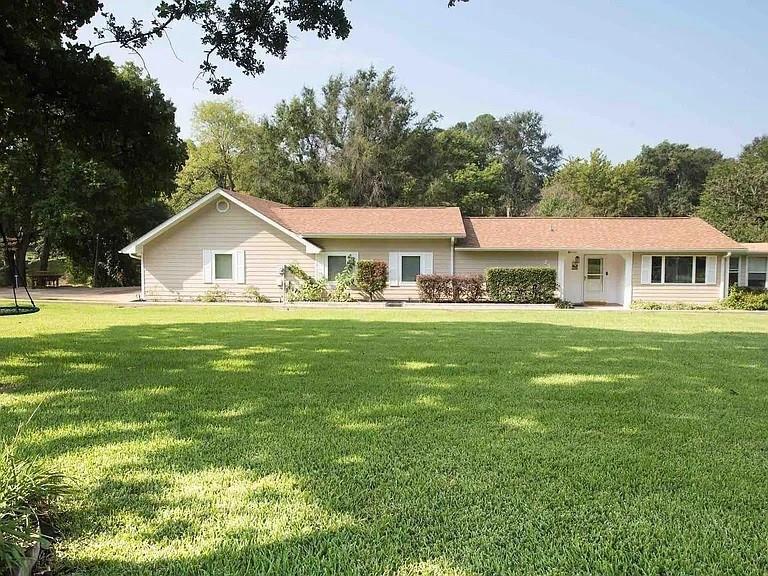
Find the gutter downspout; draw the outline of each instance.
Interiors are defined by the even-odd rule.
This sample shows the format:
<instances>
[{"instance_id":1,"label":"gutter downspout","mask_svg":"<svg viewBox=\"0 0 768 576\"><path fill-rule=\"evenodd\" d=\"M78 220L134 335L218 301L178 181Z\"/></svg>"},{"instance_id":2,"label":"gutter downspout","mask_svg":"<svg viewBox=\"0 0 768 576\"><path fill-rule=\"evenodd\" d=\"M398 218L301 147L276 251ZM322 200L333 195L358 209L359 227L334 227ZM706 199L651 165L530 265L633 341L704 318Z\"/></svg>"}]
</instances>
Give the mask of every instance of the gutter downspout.
<instances>
[{"instance_id":1,"label":"gutter downspout","mask_svg":"<svg viewBox=\"0 0 768 576\"><path fill-rule=\"evenodd\" d=\"M451 236L451 241L450 262L450 274L453 275L455 274L454 253L455 253L455 238Z\"/></svg>"},{"instance_id":2,"label":"gutter downspout","mask_svg":"<svg viewBox=\"0 0 768 576\"><path fill-rule=\"evenodd\" d=\"M728 251L723 259L722 275L721 280L722 284L721 293L722 298L726 298L728 295L729 287L728 283L729 277L730 263L730 259L732 255L732 251ZM739 281L737 277L737 286Z\"/></svg>"}]
</instances>

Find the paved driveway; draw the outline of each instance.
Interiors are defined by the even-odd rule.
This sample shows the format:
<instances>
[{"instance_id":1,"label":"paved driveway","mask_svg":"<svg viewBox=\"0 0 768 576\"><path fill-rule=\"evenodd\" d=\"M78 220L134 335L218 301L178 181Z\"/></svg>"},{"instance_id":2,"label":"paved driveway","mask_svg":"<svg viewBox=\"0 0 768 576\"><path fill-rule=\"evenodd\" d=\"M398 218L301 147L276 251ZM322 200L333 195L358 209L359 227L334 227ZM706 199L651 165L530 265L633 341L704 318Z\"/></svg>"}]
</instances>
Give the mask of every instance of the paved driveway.
<instances>
[{"instance_id":1,"label":"paved driveway","mask_svg":"<svg viewBox=\"0 0 768 576\"><path fill-rule=\"evenodd\" d=\"M35 301L74 301L126 303L139 299L140 287L96 288L63 286L57 288L35 289L29 291ZM12 298L12 292L10 288L4 287L0 289L0 298ZM23 287L17 291L20 300L24 301L26 297Z\"/></svg>"}]
</instances>

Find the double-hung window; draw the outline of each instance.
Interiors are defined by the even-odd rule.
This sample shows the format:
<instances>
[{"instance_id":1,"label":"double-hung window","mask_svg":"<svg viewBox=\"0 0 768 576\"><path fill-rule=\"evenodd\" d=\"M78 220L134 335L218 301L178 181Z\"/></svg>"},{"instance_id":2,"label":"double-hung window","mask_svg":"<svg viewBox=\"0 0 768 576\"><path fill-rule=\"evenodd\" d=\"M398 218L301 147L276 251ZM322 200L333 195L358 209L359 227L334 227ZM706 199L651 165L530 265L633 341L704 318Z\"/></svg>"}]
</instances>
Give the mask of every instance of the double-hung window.
<instances>
[{"instance_id":1,"label":"double-hung window","mask_svg":"<svg viewBox=\"0 0 768 576\"><path fill-rule=\"evenodd\" d=\"M214 255L214 280L233 280L233 253L217 252Z\"/></svg>"},{"instance_id":2,"label":"double-hung window","mask_svg":"<svg viewBox=\"0 0 768 576\"><path fill-rule=\"evenodd\" d=\"M739 277L741 261L740 257L736 256L731 256L729 260L728 281L728 287L738 285L739 281Z\"/></svg>"},{"instance_id":3,"label":"double-hung window","mask_svg":"<svg viewBox=\"0 0 768 576\"><path fill-rule=\"evenodd\" d=\"M357 260L358 255L357 252L329 252L324 255L325 272L324 277L330 282L334 282L338 274L345 270L348 264Z\"/></svg>"},{"instance_id":4,"label":"double-hung window","mask_svg":"<svg viewBox=\"0 0 768 576\"><path fill-rule=\"evenodd\" d=\"M400 256L400 282L405 283L416 282L417 276L421 274L422 266L422 255L410 255L404 254Z\"/></svg>"},{"instance_id":5,"label":"double-hung window","mask_svg":"<svg viewBox=\"0 0 768 576\"><path fill-rule=\"evenodd\" d=\"M650 284L711 284L715 282L716 269L715 271L716 258L704 256L650 256L650 262L643 264L650 267L649 274Z\"/></svg>"},{"instance_id":6,"label":"double-hung window","mask_svg":"<svg viewBox=\"0 0 768 576\"><path fill-rule=\"evenodd\" d=\"M749 256L747 259L747 285L752 288L764 288L768 287L768 257L759 257Z\"/></svg>"}]
</instances>

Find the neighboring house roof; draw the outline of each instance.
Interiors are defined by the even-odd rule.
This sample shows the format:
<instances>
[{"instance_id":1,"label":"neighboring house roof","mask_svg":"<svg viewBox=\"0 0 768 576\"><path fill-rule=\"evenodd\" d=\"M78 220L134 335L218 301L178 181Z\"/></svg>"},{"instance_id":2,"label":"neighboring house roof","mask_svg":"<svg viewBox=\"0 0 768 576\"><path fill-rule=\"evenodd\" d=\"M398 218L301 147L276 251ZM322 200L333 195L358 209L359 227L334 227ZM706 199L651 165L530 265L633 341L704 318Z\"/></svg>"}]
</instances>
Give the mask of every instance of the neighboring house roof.
<instances>
[{"instance_id":1,"label":"neighboring house roof","mask_svg":"<svg viewBox=\"0 0 768 576\"><path fill-rule=\"evenodd\" d=\"M464 219L467 237L456 245L460 249L541 250L630 250L685 251L708 250L727 251L740 249L740 245L698 217L672 218L574 218L492 217L468 217Z\"/></svg>"},{"instance_id":2,"label":"neighboring house roof","mask_svg":"<svg viewBox=\"0 0 768 576\"><path fill-rule=\"evenodd\" d=\"M742 247L749 253L755 253L768 254L768 242L763 242L761 243L741 243Z\"/></svg>"},{"instance_id":3,"label":"neighboring house roof","mask_svg":"<svg viewBox=\"0 0 768 576\"><path fill-rule=\"evenodd\" d=\"M264 213L296 233L308 238L329 236L333 237L354 236L374 237L379 236L390 237L425 236L464 238L465 231L461 213L458 207L397 207L375 208L348 207L332 208L308 207L290 207L240 193L228 192L254 208Z\"/></svg>"}]
</instances>

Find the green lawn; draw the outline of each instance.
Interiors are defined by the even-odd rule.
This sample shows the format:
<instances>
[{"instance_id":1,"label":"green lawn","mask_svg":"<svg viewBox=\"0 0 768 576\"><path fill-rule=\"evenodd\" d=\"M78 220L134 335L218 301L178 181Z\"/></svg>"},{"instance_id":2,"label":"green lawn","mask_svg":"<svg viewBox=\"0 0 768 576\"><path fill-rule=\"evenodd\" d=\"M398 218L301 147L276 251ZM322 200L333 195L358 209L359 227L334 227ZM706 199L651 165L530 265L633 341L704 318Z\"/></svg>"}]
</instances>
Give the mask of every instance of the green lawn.
<instances>
[{"instance_id":1,"label":"green lawn","mask_svg":"<svg viewBox=\"0 0 768 576\"><path fill-rule=\"evenodd\" d=\"M7 435L40 404L40 410L22 438L24 452L40 455L73 477L80 491L66 503L65 540L58 548L59 563L73 574L219 575L232 574L766 574L768 560L768 315L735 313L639 313L568 311L486 312L318 310L288 311L230 307L128 307L49 304L38 315L0 320L0 432Z\"/></svg>"}]
</instances>

